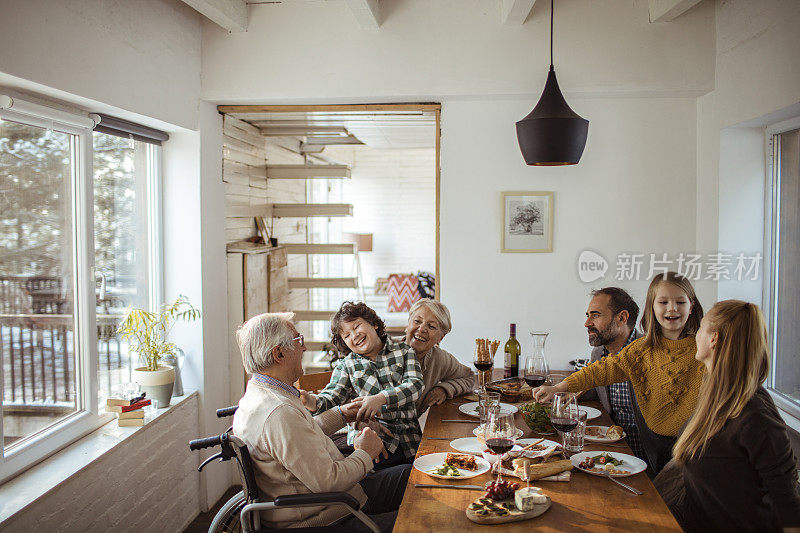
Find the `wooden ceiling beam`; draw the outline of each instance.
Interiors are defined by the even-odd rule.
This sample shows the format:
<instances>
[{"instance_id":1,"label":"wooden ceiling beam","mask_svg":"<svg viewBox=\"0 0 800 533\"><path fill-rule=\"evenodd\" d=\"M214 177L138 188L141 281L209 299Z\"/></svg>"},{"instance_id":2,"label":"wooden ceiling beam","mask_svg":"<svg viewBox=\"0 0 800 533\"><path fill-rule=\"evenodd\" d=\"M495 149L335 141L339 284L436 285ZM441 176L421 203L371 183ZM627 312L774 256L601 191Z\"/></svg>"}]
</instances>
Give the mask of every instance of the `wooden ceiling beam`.
<instances>
[{"instance_id":1,"label":"wooden ceiling beam","mask_svg":"<svg viewBox=\"0 0 800 533\"><path fill-rule=\"evenodd\" d=\"M182 1L218 25L230 32L246 32L249 20L248 13L248 8L245 0L184 0Z\"/></svg>"},{"instance_id":2,"label":"wooden ceiling beam","mask_svg":"<svg viewBox=\"0 0 800 533\"><path fill-rule=\"evenodd\" d=\"M537 0L502 0L501 7L501 20L504 25L522 25L525 21L532 10L536 1Z\"/></svg>"},{"instance_id":3,"label":"wooden ceiling beam","mask_svg":"<svg viewBox=\"0 0 800 533\"><path fill-rule=\"evenodd\" d=\"M650 23L665 22L669 22L680 16L703 0L649 0L648 2Z\"/></svg>"}]
</instances>

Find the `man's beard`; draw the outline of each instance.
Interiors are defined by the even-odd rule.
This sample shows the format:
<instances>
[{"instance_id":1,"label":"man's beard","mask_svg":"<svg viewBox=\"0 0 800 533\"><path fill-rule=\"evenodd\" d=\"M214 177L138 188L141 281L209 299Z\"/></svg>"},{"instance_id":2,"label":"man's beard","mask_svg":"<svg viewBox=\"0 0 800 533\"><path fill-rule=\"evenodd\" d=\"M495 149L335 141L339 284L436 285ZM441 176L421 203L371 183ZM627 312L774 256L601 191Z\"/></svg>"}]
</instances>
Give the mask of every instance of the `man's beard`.
<instances>
[{"instance_id":1,"label":"man's beard","mask_svg":"<svg viewBox=\"0 0 800 533\"><path fill-rule=\"evenodd\" d=\"M587 329L587 333L594 333L595 337L589 336L589 344L594 347L603 346L607 345L614 341L616 337L613 326L611 325L602 331L600 331L594 328Z\"/></svg>"}]
</instances>

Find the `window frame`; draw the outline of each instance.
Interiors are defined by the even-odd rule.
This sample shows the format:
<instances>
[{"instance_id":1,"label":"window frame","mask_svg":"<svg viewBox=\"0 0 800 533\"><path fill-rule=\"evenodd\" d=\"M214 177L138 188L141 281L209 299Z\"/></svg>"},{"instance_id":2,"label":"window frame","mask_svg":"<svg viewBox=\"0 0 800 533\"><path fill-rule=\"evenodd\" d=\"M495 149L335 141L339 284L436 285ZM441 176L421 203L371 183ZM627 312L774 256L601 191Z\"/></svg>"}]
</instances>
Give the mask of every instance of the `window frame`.
<instances>
[{"instance_id":1,"label":"window frame","mask_svg":"<svg viewBox=\"0 0 800 533\"><path fill-rule=\"evenodd\" d=\"M770 372L766 382L766 386L776 404L782 411L800 421L800 401L790 397L775 388L775 370L778 357L777 348L777 324L778 302L779 298L778 267L780 259L780 171L781 156L780 135L793 130L800 129L800 115L769 126L765 128L765 199L764 249L765 261L763 291L763 308L767 325L770 349Z\"/></svg>"},{"instance_id":2,"label":"window frame","mask_svg":"<svg viewBox=\"0 0 800 533\"><path fill-rule=\"evenodd\" d=\"M99 362L95 297L96 285L94 226L94 206L93 129L86 117L60 111L20 102L23 112L0 108L0 119L65 133L71 135L71 147L74 164L70 178L72 221L71 231L74 247L72 256L74 303L73 323L76 352L76 411L43 430L25 438L18 447L10 452L0 445L0 484L16 476L112 420L115 415L103 412L98 404L98 372ZM147 197L144 204L147 227L147 301L150 309L156 309L163 299L163 161L161 144L144 141L146 145L145 189ZM2 419L3 407L0 401L0 419ZM0 425L0 440L3 436L2 423ZM0 364L0 380L4 377Z\"/></svg>"},{"instance_id":3,"label":"window frame","mask_svg":"<svg viewBox=\"0 0 800 533\"><path fill-rule=\"evenodd\" d=\"M89 303L94 301L94 245L92 211L93 202L92 177L92 133L91 129L63 123L40 116L0 109L0 119L65 133L71 136L71 147L73 162L70 180L72 220L71 234L74 248L72 256L74 307L73 325L76 350L76 411L47 428L24 439L20 446L9 453L4 446L0 449L0 482L7 480L92 431L109 420L110 416L101 416L95 400L97 396L97 340L95 307Z\"/></svg>"}]
</instances>

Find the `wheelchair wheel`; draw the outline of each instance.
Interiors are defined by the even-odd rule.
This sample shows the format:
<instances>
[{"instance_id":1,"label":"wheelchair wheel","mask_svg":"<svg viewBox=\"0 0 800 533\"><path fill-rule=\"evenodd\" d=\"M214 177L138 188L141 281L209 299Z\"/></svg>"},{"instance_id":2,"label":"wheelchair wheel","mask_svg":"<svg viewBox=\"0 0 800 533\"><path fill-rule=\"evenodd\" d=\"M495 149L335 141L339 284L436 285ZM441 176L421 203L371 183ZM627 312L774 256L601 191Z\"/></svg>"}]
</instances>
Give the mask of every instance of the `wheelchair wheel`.
<instances>
[{"instance_id":1,"label":"wheelchair wheel","mask_svg":"<svg viewBox=\"0 0 800 533\"><path fill-rule=\"evenodd\" d=\"M208 531L210 533L239 533L243 531L240 521L240 514L241 510L247 503L244 493L240 491L226 502L217 513L212 521Z\"/></svg>"}]
</instances>

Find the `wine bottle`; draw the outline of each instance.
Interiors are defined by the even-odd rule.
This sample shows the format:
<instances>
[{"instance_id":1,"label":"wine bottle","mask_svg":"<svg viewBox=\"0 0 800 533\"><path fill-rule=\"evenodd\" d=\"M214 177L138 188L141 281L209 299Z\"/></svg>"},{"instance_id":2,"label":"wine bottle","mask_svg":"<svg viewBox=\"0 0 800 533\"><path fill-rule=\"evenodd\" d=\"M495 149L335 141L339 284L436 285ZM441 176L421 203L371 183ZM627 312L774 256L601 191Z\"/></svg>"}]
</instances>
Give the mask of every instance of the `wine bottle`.
<instances>
[{"instance_id":1,"label":"wine bottle","mask_svg":"<svg viewBox=\"0 0 800 533\"><path fill-rule=\"evenodd\" d=\"M510 337L505 344L504 351L505 355L504 370L504 378L514 378L518 377L519 369L519 359L521 351L520 345L516 338L516 324L511 323L510 326Z\"/></svg>"}]
</instances>

